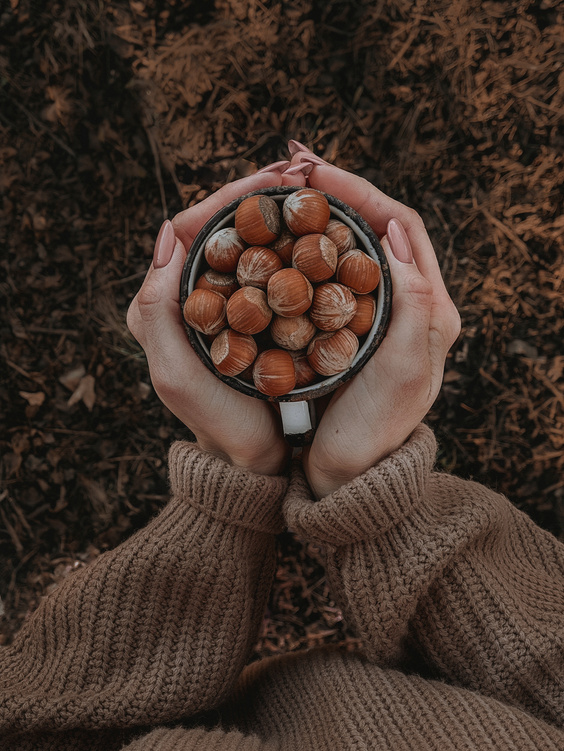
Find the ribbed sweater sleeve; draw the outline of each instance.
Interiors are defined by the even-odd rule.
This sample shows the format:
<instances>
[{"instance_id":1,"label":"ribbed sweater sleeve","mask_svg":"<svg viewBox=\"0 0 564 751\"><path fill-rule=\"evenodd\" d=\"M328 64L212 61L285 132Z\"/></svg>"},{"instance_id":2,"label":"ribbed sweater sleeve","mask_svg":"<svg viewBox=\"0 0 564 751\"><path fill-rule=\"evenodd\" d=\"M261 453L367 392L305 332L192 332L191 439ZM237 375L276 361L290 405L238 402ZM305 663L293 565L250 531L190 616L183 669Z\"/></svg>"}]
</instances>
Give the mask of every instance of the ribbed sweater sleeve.
<instances>
[{"instance_id":1,"label":"ribbed sweater sleeve","mask_svg":"<svg viewBox=\"0 0 564 751\"><path fill-rule=\"evenodd\" d=\"M287 478L260 476L239 470L185 442L177 442L169 453L171 500L151 522L125 542L64 581L41 605L19 632L13 644L0 650L0 739L11 739L10 749L52 748L111 749L120 747L143 728L176 721L215 707L227 695L249 656L261 621L275 566L275 533L282 529L281 503L287 487Z\"/></svg>"},{"instance_id":2,"label":"ribbed sweater sleeve","mask_svg":"<svg viewBox=\"0 0 564 751\"><path fill-rule=\"evenodd\" d=\"M553 536L539 528L504 497L476 483L432 471L437 447L432 432L421 424L401 449L334 493L315 503L301 469L296 465L284 506L287 525L306 541L314 541L324 547L328 580L349 624L363 641L367 656L381 666L411 671L414 667L431 675L520 707L557 726L564 727L564 547Z\"/></svg>"}]
</instances>

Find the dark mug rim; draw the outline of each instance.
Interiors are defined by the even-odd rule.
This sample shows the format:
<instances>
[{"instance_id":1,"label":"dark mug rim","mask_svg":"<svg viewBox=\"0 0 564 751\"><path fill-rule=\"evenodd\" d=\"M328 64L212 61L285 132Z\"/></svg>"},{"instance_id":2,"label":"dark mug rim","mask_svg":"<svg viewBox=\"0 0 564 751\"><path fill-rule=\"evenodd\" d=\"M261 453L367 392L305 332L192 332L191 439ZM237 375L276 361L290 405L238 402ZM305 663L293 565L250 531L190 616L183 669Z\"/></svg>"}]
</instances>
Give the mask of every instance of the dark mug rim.
<instances>
[{"instance_id":1,"label":"dark mug rim","mask_svg":"<svg viewBox=\"0 0 564 751\"><path fill-rule=\"evenodd\" d=\"M371 357L380 345L385 335L388 326L391 310L392 286L391 274L385 253L376 234L363 217L356 211L336 197L318 190L327 198L330 205L338 209L354 223L367 237L379 261L381 272L378 294L383 294L382 314L377 327L364 351L348 370L344 371L336 377L330 376L316 384L278 396L265 395L253 386L239 379L219 373L214 366L210 355L200 338L200 334L192 329L186 322L183 315L183 308L190 291L189 282L194 264L203 258L203 247L209 235L216 230L218 224L231 214L243 200L253 195L286 196L304 188L295 186L273 186L248 193L230 202L216 212L203 226L196 236L187 255L180 280L180 306L182 320L190 342L192 346L202 361L214 375L234 389L249 396L272 402L291 402L306 401L323 396L333 391L356 375Z\"/></svg>"}]
</instances>

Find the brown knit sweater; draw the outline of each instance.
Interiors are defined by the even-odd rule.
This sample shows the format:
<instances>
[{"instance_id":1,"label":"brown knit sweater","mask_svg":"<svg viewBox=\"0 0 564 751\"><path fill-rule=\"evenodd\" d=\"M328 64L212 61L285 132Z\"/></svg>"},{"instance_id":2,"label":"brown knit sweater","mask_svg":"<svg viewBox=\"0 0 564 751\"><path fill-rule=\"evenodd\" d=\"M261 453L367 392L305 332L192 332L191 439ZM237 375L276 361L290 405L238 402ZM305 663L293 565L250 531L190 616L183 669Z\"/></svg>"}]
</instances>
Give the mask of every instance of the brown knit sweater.
<instances>
[{"instance_id":1,"label":"brown knit sweater","mask_svg":"<svg viewBox=\"0 0 564 751\"><path fill-rule=\"evenodd\" d=\"M403 751L496 749L541 751L564 750L564 548L503 498L479 485L432 471L436 446L430 430L421 425L402 449L332 495L316 503L297 464L290 479L258 476L233 468L187 443L176 443L170 451L171 501L147 527L67 580L44 601L10 646L0 650L0 746L3 750L56 749L151 751L207 751L384 749ZM253 663L245 668L260 625L273 574L275 534L286 525L303 539L323 545L332 592L364 645L364 655L323 648Z\"/></svg>"}]
</instances>

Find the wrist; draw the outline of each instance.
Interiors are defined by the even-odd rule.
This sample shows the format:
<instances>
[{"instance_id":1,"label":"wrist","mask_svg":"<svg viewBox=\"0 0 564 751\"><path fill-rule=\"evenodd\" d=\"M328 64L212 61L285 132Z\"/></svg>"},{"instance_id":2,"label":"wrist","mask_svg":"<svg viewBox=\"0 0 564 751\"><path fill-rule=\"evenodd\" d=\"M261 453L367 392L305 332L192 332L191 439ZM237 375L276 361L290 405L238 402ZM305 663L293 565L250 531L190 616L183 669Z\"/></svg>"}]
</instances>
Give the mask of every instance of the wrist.
<instances>
[{"instance_id":1,"label":"wrist","mask_svg":"<svg viewBox=\"0 0 564 751\"><path fill-rule=\"evenodd\" d=\"M279 445L256 449L242 445L236 446L229 446L221 445L211 437L205 436L196 436L198 447L207 453L226 462L236 468L251 472L258 475L278 475L283 473L285 469L290 456L290 449L282 440Z\"/></svg>"},{"instance_id":2,"label":"wrist","mask_svg":"<svg viewBox=\"0 0 564 751\"><path fill-rule=\"evenodd\" d=\"M394 442L387 441L385 446L373 447L371 451L357 451L340 459L334 456L321 457L310 449L304 456L304 469L309 485L317 500L332 494L345 485L351 482L389 456L403 445L410 433Z\"/></svg>"}]
</instances>

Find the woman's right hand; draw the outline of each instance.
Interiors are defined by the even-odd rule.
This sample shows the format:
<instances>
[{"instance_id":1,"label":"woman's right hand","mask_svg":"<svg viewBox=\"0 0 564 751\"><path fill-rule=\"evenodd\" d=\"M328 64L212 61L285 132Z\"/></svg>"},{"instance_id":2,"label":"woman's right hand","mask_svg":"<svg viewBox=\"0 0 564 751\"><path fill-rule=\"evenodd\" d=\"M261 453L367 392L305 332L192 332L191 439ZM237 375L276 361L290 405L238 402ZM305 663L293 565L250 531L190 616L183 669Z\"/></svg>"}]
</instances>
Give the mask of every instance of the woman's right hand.
<instances>
[{"instance_id":1,"label":"woman's right hand","mask_svg":"<svg viewBox=\"0 0 564 751\"><path fill-rule=\"evenodd\" d=\"M129 329L145 351L154 388L161 400L195 435L199 446L236 466L261 474L277 474L284 469L289 451L282 432L278 413L267 402L247 396L231 388L216 377L202 362L191 346L183 326L179 298L180 279L187 253L198 231L215 212L234 199L254 190L289 183L305 185L304 174L283 178L281 172L288 163L284 162L277 170L276 165L225 186L202 202L182 212L163 226L157 242L154 260L140 289L130 305L127 317Z\"/></svg>"}]
</instances>

